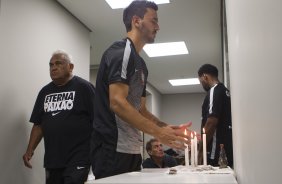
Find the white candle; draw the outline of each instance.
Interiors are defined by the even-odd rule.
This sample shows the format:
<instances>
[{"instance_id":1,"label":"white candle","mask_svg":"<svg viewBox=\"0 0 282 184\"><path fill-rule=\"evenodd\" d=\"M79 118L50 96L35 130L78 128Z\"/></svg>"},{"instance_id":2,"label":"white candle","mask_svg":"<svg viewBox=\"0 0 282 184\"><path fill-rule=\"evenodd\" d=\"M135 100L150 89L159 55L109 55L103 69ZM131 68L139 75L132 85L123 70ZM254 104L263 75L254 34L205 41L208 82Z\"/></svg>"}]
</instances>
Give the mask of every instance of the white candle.
<instances>
[{"instance_id":1,"label":"white candle","mask_svg":"<svg viewBox=\"0 0 282 184\"><path fill-rule=\"evenodd\" d=\"M195 149L194 146L194 141L193 134L191 131L191 166L194 167L195 165L195 161L194 152L195 154L194 149Z\"/></svg>"},{"instance_id":2,"label":"white candle","mask_svg":"<svg viewBox=\"0 0 282 184\"><path fill-rule=\"evenodd\" d=\"M185 166L187 166L188 168L189 164L189 151L188 146L189 145L185 144L186 148L185 149ZM186 128L184 134L187 135L187 133ZM187 140L186 137L185 140Z\"/></svg>"},{"instance_id":3,"label":"white candle","mask_svg":"<svg viewBox=\"0 0 282 184\"><path fill-rule=\"evenodd\" d=\"M203 165L206 166L207 164L207 159L206 144L206 137L205 130L203 127Z\"/></svg>"},{"instance_id":4,"label":"white candle","mask_svg":"<svg viewBox=\"0 0 282 184\"><path fill-rule=\"evenodd\" d=\"M198 146L197 135L195 131L194 141L195 143L194 142L195 150L195 166L199 165L198 164L198 153L197 144Z\"/></svg>"}]
</instances>

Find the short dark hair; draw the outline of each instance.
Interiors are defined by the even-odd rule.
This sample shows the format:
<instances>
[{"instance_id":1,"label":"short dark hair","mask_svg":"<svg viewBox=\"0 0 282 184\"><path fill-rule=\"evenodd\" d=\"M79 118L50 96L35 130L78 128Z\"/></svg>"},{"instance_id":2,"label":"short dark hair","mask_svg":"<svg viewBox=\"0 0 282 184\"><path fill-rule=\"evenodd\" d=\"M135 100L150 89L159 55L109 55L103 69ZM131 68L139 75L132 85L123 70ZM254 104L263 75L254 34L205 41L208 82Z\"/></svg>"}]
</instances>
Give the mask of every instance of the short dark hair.
<instances>
[{"instance_id":1,"label":"short dark hair","mask_svg":"<svg viewBox=\"0 0 282 184\"><path fill-rule=\"evenodd\" d=\"M214 77L218 77L218 69L213 65L209 64L205 64L201 66L198 71L198 76L200 77L204 74L209 74Z\"/></svg>"},{"instance_id":2,"label":"short dark hair","mask_svg":"<svg viewBox=\"0 0 282 184\"><path fill-rule=\"evenodd\" d=\"M127 32L131 31L132 27L131 25L131 21L133 16L136 15L141 18L143 19L145 14L147 10L147 8L151 8L155 10L156 11L158 10L158 6L153 2L145 0L133 0L130 5L124 9L123 14L123 21L125 25L126 29Z\"/></svg>"},{"instance_id":3,"label":"short dark hair","mask_svg":"<svg viewBox=\"0 0 282 184\"><path fill-rule=\"evenodd\" d=\"M152 150L152 143L155 142L160 141L158 139L154 138L150 139L146 144L146 150L147 152Z\"/></svg>"}]
</instances>

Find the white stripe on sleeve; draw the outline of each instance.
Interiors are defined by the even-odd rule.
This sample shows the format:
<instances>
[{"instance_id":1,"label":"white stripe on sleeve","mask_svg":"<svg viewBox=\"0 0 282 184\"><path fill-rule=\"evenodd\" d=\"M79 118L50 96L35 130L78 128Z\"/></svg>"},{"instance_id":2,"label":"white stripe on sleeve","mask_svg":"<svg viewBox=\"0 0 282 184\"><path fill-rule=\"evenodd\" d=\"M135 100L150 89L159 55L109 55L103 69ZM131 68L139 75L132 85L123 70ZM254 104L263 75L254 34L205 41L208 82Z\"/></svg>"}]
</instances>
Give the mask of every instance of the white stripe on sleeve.
<instances>
[{"instance_id":1,"label":"white stripe on sleeve","mask_svg":"<svg viewBox=\"0 0 282 184\"><path fill-rule=\"evenodd\" d=\"M130 42L131 41L127 40L126 45L124 52L122 66L121 76L123 79L127 79L127 68L128 64L131 51Z\"/></svg>"}]
</instances>

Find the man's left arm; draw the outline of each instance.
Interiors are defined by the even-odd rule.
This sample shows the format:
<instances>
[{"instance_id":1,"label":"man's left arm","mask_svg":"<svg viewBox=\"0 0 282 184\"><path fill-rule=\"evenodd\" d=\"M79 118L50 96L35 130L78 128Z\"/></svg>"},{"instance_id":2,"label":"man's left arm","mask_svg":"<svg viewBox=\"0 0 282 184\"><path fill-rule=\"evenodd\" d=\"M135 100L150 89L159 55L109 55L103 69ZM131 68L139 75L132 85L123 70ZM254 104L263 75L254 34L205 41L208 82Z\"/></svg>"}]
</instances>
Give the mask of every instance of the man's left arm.
<instances>
[{"instance_id":1,"label":"man's left arm","mask_svg":"<svg viewBox=\"0 0 282 184\"><path fill-rule=\"evenodd\" d=\"M218 123L218 118L216 117L211 116L210 118L209 116L204 127L206 135L206 136L207 148L209 144L210 144L212 139ZM198 163L201 164L203 163L203 144L201 140L199 143L199 150L198 159Z\"/></svg>"},{"instance_id":2,"label":"man's left arm","mask_svg":"<svg viewBox=\"0 0 282 184\"><path fill-rule=\"evenodd\" d=\"M164 122L163 122L160 120L150 112L147 110L146 105L146 97L142 97L141 100L141 107L140 112L143 116L152 121L157 125L160 127L163 127L168 125Z\"/></svg>"},{"instance_id":3,"label":"man's left arm","mask_svg":"<svg viewBox=\"0 0 282 184\"><path fill-rule=\"evenodd\" d=\"M174 129L179 129L179 131L184 131L184 129L187 129L188 133L187 135L191 134L190 133L190 130L188 129L192 124L192 122L187 123L179 125L169 125L166 123L162 121L155 116L150 112L147 110L146 105L146 97L142 97L141 100L141 108L139 112L145 117L148 119L149 119L155 123L156 125L160 127L169 126Z\"/></svg>"}]
</instances>

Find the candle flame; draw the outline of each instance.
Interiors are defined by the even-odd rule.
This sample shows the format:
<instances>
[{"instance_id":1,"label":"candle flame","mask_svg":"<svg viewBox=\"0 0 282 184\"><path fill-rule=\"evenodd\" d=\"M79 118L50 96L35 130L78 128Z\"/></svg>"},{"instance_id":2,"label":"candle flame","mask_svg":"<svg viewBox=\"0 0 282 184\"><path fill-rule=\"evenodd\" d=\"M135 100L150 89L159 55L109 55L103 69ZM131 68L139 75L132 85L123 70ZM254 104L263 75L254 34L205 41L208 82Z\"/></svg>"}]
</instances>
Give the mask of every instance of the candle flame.
<instances>
[{"instance_id":1,"label":"candle flame","mask_svg":"<svg viewBox=\"0 0 282 184\"><path fill-rule=\"evenodd\" d=\"M205 128L203 128L203 134L205 134Z\"/></svg>"}]
</instances>

